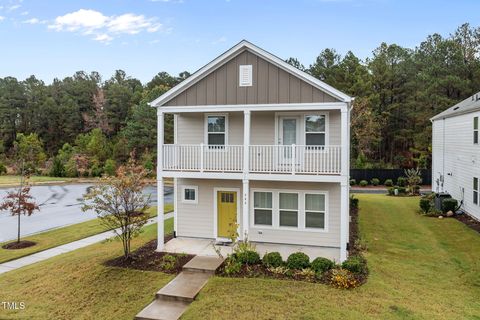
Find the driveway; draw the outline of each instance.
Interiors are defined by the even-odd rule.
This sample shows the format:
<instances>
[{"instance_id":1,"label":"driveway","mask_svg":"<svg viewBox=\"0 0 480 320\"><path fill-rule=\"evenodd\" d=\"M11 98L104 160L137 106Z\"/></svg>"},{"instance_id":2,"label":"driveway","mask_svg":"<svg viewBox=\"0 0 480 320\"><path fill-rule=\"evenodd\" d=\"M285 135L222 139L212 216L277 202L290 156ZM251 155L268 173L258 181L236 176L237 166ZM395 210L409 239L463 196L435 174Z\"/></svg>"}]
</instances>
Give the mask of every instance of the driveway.
<instances>
[{"instance_id":1,"label":"driveway","mask_svg":"<svg viewBox=\"0 0 480 320\"><path fill-rule=\"evenodd\" d=\"M23 236L89 220L96 218L96 215L92 212L82 212L81 205L79 200L86 191L90 184L73 184L69 185L32 186L31 190L31 194L40 206L40 211L36 211L31 217L22 216L21 221L21 234ZM13 217L5 210L0 213L0 242L11 240L16 238L17 232L17 217ZM151 205L156 205L156 187L150 186L145 189L145 193L150 195ZM173 191L171 187L165 187L165 203L173 203ZM11 188L0 189L0 199L2 199Z\"/></svg>"}]
</instances>

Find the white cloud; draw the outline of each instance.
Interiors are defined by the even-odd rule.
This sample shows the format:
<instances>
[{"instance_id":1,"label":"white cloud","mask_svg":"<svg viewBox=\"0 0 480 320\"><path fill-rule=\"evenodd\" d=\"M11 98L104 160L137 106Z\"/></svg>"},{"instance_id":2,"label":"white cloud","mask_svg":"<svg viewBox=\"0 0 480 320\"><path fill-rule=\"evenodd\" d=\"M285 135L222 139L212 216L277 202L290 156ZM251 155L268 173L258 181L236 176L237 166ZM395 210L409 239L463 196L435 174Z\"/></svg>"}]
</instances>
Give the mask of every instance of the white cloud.
<instances>
[{"instance_id":1,"label":"white cloud","mask_svg":"<svg viewBox=\"0 0 480 320\"><path fill-rule=\"evenodd\" d=\"M25 16L29 14L29 12L28 11L24 11L19 15Z\"/></svg>"},{"instance_id":2,"label":"white cloud","mask_svg":"<svg viewBox=\"0 0 480 320\"><path fill-rule=\"evenodd\" d=\"M22 21L22 23L27 24L45 24L49 21L45 20L40 20L37 18L33 18L26 20Z\"/></svg>"},{"instance_id":3,"label":"white cloud","mask_svg":"<svg viewBox=\"0 0 480 320\"><path fill-rule=\"evenodd\" d=\"M213 41L212 44L218 44L223 43L227 41L227 38L225 36L221 36L221 37Z\"/></svg>"},{"instance_id":4,"label":"white cloud","mask_svg":"<svg viewBox=\"0 0 480 320\"><path fill-rule=\"evenodd\" d=\"M0 22L4 20L5 18L6 17L0 16Z\"/></svg>"},{"instance_id":5,"label":"white cloud","mask_svg":"<svg viewBox=\"0 0 480 320\"><path fill-rule=\"evenodd\" d=\"M87 9L81 9L56 18L53 23L48 26L49 30L77 32L84 35L93 35L94 40L102 42L110 42L117 36L123 34L128 34L133 35L143 32L147 32L151 33L163 30L163 25L158 22L156 18L148 18L143 15L137 15L132 13L128 13L117 16L107 16L98 11Z\"/></svg>"},{"instance_id":6,"label":"white cloud","mask_svg":"<svg viewBox=\"0 0 480 320\"><path fill-rule=\"evenodd\" d=\"M12 11L16 10L22 6L18 4L14 5L12 5L8 7L7 8L8 11Z\"/></svg>"}]
</instances>

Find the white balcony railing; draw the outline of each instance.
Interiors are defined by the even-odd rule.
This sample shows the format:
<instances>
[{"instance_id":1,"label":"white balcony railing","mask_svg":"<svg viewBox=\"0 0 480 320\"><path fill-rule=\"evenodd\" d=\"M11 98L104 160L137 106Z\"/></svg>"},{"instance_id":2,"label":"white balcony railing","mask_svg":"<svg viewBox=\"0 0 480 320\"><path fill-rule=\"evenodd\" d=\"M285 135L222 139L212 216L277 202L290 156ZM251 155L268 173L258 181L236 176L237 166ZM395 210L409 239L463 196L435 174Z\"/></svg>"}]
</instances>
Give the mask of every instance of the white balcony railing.
<instances>
[{"instance_id":1,"label":"white balcony railing","mask_svg":"<svg viewBox=\"0 0 480 320\"><path fill-rule=\"evenodd\" d=\"M249 145L249 172L256 173L299 174L341 174L341 146L316 146L294 145ZM228 172L243 172L243 145L214 146L200 145L177 145L172 144L163 146L163 170L170 171Z\"/></svg>"}]
</instances>

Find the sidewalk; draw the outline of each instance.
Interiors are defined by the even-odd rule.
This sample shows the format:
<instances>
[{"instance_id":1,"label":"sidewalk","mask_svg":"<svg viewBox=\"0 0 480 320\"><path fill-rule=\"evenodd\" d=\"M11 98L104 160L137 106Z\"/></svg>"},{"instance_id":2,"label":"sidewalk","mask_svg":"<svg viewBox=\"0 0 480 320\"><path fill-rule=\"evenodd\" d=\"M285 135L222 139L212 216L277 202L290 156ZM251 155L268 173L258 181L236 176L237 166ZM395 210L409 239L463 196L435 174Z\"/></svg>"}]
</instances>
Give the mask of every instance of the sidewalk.
<instances>
[{"instance_id":1,"label":"sidewalk","mask_svg":"<svg viewBox=\"0 0 480 320\"><path fill-rule=\"evenodd\" d=\"M6 262L0 265L0 274L23 267L41 261L45 260L58 255L76 250L105 240L111 238L115 236L114 230L111 230L92 236L79 240L59 246L35 253L18 259ZM173 211L164 215L165 220L173 217ZM148 221L146 225L150 225L156 222L156 218L153 218Z\"/></svg>"}]
</instances>

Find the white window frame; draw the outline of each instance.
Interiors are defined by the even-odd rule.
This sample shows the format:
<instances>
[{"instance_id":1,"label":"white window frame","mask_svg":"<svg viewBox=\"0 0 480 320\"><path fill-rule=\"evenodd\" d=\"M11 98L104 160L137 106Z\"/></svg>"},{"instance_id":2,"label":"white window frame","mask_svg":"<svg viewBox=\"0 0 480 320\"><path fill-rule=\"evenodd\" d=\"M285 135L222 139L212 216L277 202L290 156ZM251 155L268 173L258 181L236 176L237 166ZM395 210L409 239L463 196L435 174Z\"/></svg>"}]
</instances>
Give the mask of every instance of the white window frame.
<instances>
[{"instance_id":1,"label":"white window frame","mask_svg":"<svg viewBox=\"0 0 480 320\"><path fill-rule=\"evenodd\" d=\"M278 228L283 229L297 230L297 229L301 227L300 218L300 207L301 199L300 194L299 192L289 191L285 191L281 190L277 192L278 196L277 198L278 216ZM297 210L289 209L281 209L280 206L280 194L283 194L296 194L297 196ZM297 214L297 227L289 226L281 226L280 223L280 211L296 212Z\"/></svg>"},{"instance_id":2,"label":"white window frame","mask_svg":"<svg viewBox=\"0 0 480 320\"><path fill-rule=\"evenodd\" d=\"M198 195L199 197L198 190L198 186L192 186L182 185L181 188L181 202L187 204L198 204ZM185 189L193 189L195 193L195 199L193 200L189 199L185 199Z\"/></svg>"},{"instance_id":3,"label":"white window frame","mask_svg":"<svg viewBox=\"0 0 480 320\"><path fill-rule=\"evenodd\" d=\"M308 113L303 115L303 125L304 131L303 129L304 138L303 136L304 141L304 145L305 145L307 150L309 150L309 145L307 145L306 140L307 134L319 134L323 133L325 137L324 141L324 145L311 145L311 147L327 147L328 145L328 138L327 140L328 133L328 129L327 125L328 121L328 117L327 114L319 113ZM320 131L316 132L307 132L306 129L306 118L309 116L323 116L324 118L325 123L325 127L323 132Z\"/></svg>"},{"instance_id":4,"label":"white window frame","mask_svg":"<svg viewBox=\"0 0 480 320\"><path fill-rule=\"evenodd\" d=\"M471 202L475 205L480 206L480 196L479 198L480 192L480 179L477 177L473 177L472 186L472 191L473 189L472 195L473 201ZM475 179L477 182L477 189L475 189ZM476 197L475 195L476 192Z\"/></svg>"},{"instance_id":5,"label":"white window frame","mask_svg":"<svg viewBox=\"0 0 480 320\"><path fill-rule=\"evenodd\" d=\"M274 201L275 201L274 197L274 193L271 191L261 191L257 190L252 192L252 198L251 196L252 202L252 225L256 227L261 227L261 228L265 227L269 227L269 228L273 227L274 223ZM270 208L255 207L255 200L254 196L255 192L262 193L271 193L272 197L272 207ZM255 224L255 209L264 210L269 210L271 211L272 219L272 223L271 225L259 224Z\"/></svg>"},{"instance_id":6,"label":"white window frame","mask_svg":"<svg viewBox=\"0 0 480 320\"><path fill-rule=\"evenodd\" d=\"M480 140L479 133L479 129L480 125L479 118L480 117L476 116L474 117L473 118L473 143L474 145L478 145L479 143L479 138ZM475 121L477 121L477 129L475 129ZM477 140L475 143L475 134L476 133Z\"/></svg>"},{"instance_id":7,"label":"white window frame","mask_svg":"<svg viewBox=\"0 0 480 320\"><path fill-rule=\"evenodd\" d=\"M223 134L225 135L225 141L224 145L225 149L228 145L228 141L229 121L228 113L206 113L204 116L204 143L207 147L209 146L208 141L209 132L208 131L208 117L213 116L224 116L225 118L225 130ZM219 150L223 152L224 148L217 148L219 149L211 148L213 149L206 148L210 151ZM221 146L223 145L210 145L213 146ZM212 131L212 134L220 134L218 133L213 133Z\"/></svg>"},{"instance_id":8,"label":"white window frame","mask_svg":"<svg viewBox=\"0 0 480 320\"><path fill-rule=\"evenodd\" d=\"M306 127L305 123L306 119L306 116L310 116L314 115L325 116L325 143L324 147L328 147L330 144L330 133L329 135L330 129L329 125L330 119L328 111L313 111L309 112L275 112L275 143L278 143L279 139L279 119L281 116L300 117L298 132L299 136L298 142L299 140L299 145L306 145ZM309 152L308 148L305 152ZM327 148L324 149L328 150Z\"/></svg>"},{"instance_id":9,"label":"white window frame","mask_svg":"<svg viewBox=\"0 0 480 320\"><path fill-rule=\"evenodd\" d=\"M325 233L329 232L329 192L321 190L306 190L284 189L258 188L251 188L250 191L250 207L249 211L250 228L258 230L270 230L302 232ZM305 209L305 194L321 194L325 196L325 221L324 228L306 228ZM298 227L282 227L279 223L280 216L279 201L279 193L297 193L299 198L298 207ZM272 192L272 205L273 209L272 226L266 225L254 225L254 206L253 202L254 192Z\"/></svg>"},{"instance_id":10,"label":"white window frame","mask_svg":"<svg viewBox=\"0 0 480 320\"><path fill-rule=\"evenodd\" d=\"M304 192L303 195L304 215L305 216L304 223L304 228L307 230L312 230L316 231L325 230L327 229L328 213L328 196L326 192L320 192L313 191L309 192ZM324 199L325 199L324 203L325 207L324 211L311 210L307 210L306 205L306 196L309 195L324 195ZM307 227L306 222L306 215L307 211L310 212L319 213L323 213L324 215L324 228L321 228Z\"/></svg>"}]
</instances>

